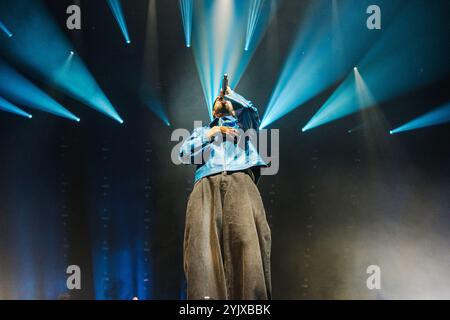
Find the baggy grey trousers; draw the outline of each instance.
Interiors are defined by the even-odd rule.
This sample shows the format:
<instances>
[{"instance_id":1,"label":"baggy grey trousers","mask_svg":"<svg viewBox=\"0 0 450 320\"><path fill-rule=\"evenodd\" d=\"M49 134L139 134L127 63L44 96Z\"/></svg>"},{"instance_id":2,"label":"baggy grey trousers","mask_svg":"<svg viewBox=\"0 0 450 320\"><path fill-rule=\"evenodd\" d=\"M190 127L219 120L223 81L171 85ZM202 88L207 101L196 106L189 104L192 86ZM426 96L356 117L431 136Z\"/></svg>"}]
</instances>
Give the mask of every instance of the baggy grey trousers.
<instances>
[{"instance_id":1,"label":"baggy grey trousers","mask_svg":"<svg viewBox=\"0 0 450 320\"><path fill-rule=\"evenodd\" d=\"M196 183L188 201L186 219L184 241L184 269L187 281L187 299L204 299L208 297L212 299L271 299L270 257L271 243L271 232L267 222L263 203L258 189L250 175L242 172L228 172L202 178Z\"/></svg>"}]
</instances>

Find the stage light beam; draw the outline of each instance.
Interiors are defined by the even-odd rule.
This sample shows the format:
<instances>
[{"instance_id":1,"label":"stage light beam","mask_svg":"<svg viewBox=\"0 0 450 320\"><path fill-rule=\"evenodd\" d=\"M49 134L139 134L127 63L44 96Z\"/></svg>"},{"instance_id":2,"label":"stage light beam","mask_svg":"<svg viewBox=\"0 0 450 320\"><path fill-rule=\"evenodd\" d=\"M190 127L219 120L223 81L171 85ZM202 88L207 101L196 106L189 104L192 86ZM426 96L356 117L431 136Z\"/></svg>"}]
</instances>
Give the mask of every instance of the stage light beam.
<instances>
[{"instance_id":1,"label":"stage light beam","mask_svg":"<svg viewBox=\"0 0 450 320\"><path fill-rule=\"evenodd\" d=\"M186 48L187 47L191 47L192 22L193 10L193 0L179 0L179 5L182 21L185 37Z\"/></svg>"},{"instance_id":2,"label":"stage light beam","mask_svg":"<svg viewBox=\"0 0 450 320\"><path fill-rule=\"evenodd\" d=\"M4 62L0 61L0 94L4 97L18 104L50 113L72 120L79 121L79 118L66 109L40 89Z\"/></svg>"},{"instance_id":3,"label":"stage light beam","mask_svg":"<svg viewBox=\"0 0 450 320\"><path fill-rule=\"evenodd\" d=\"M115 19L119 26L127 44L131 44L131 40L129 35L126 21L125 17L123 13L121 2L120 0L108 0L108 4L113 14Z\"/></svg>"},{"instance_id":4,"label":"stage light beam","mask_svg":"<svg viewBox=\"0 0 450 320\"><path fill-rule=\"evenodd\" d=\"M354 71L355 87L358 100L359 104L359 109L361 109L371 107L375 105L376 103L375 99L371 91L367 85L363 78L359 72L359 71L355 66Z\"/></svg>"},{"instance_id":5,"label":"stage light beam","mask_svg":"<svg viewBox=\"0 0 450 320\"><path fill-rule=\"evenodd\" d=\"M170 122L164 105L160 83L159 60L159 55L158 44L159 46L157 27L158 23L157 8L157 0L149 0L147 10L147 16L145 29L144 48L144 56L141 69L141 81L139 91L139 96L141 103L154 113L156 116L168 126L170 126Z\"/></svg>"},{"instance_id":6,"label":"stage light beam","mask_svg":"<svg viewBox=\"0 0 450 320\"><path fill-rule=\"evenodd\" d=\"M58 74L59 75L55 75L54 79L54 83L57 83L58 81L62 81L64 80L64 76L69 72L73 59L74 55L74 51L70 51L68 56L67 57Z\"/></svg>"},{"instance_id":7,"label":"stage light beam","mask_svg":"<svg viewBox=\"0 0 450 320\"><path fill-rule=\"evenodd\" d=\"M394 134L402 132L414 130L427 127L445 124L450 122L450 103L429 112L412 120L397 128L390 131L390 134Z\"/></svg>"},{"instance_id":8,"label":"stage light beam","mask_svg":"<svg viewBox=\"0 0 450 320\"><path fill-rule=\"evenodd\" d=\"M440 45L447 40L447 35L444 31L447 24L447 17L437 3L415 1L403 8L402 12L396 16L392 23L364 56L354 69L355 73L355 79L350 76L344 81L315 115L311 119L304 128L308 130L339 119L374 105L375 99L379 104L443 78L448 75L447 69L442 67L442 63L446 62L450 53L450 47ZM364 80L360 77L359 70L364 73ZM422 21L418 26L414 22L418 20ZM354 81L356 81L356 92L355 90ZM423 12L430 13L424 16ZM365 96L360 94L365 92ZM366 88L370 87L370 91Z\"/></svg>"},{"instance_id":9,"label":"stage light beam","mask_svg":"<svg viewBox=\"0 0 450 320\"><path fill-rule=\"evenodd\" d=\"M376 103L374 97L360 73L357 67L353 67L353 71L341 84L332 95L303 128L306 131L344 117L360 110L374 106Z\"/></svg>"},{"instance_id":10,"label":"stage light beam","mask_svg":"<svg viewBox=\"0 0 450 320\"><path fill-rule=\"evenodd\" d=\"M262 7L258 25L253 29L252 44L247 51L241 50L245 47L246 35L246 29L248 18L245 13L249 12L250 1L232 0L220 0L216 1L200 0L195 2L196 7L193 14L192 43L193 52L209 115L212 120L212 104L215 98L219 94L222 75L226 73L230 74L230 87L235 88L239 82L257 47L277 6L266 4Z\"/></svg>"},{"instance_id":11,"label":"stage light beam","mask_svg":"<svg viewBox=\"0 0 450 320\"><path fill-rule=\"evenodd\" d=\"M0 51L12 61L24 67L34 77L42 79L43 81L97 111L102 113L119 122L121 118L91 73L81 59L80 55L73 54L69 66L65 64L71 50L75 53L69 42L47 10L41 1L13 0L1 0L0 5L0 12L4 12L8 18L7 22L15 32L14 37L7 41L0 37ZM30 15L34 19L28 19ZM22 23L25 19L27 23Z\"/></svg>"},{"instance_id":12,"label":"stage light beam","mask_svg":"<svg viewBox=\"0 0 450 320\"><path fill-rule=\"evenodd\" d=\"M342 79L361 57L371 43L371 35L367 35L367 31L360 27L363 22L362 15L355 15L355 11L361 10L366 11L362 4L358 2L339 2L333 1L332 5L326 1L312 1L307 9L303 14L306 18L300 19L301 23L298 28L297 34L292 47L273 90L261 123L262 129L306 103Z\"/></svg>"},{"instance_id":13,"label":"stage light beam","mask_svg":"<svg viewBox=\"0 0 450 320\"><path fill-rule=\"evenodd\" d=\"M264 4L264 0L251 0L251 1L248 20L247 25L246 37L244 51L248 51L250 45L259 19L261 15L262 9Z\"/></svg>"},{"instance_id":14,"label":"stage light beam","mask_svg":"<svg viewBox=\"0 0 450 320\"><path fill-rule=\"evenodd\" d=\"M12 33L1 20L0 22L0 28L7 36L11 38L13 35Z\"/></svg>"},{"instance_id":15,"label":"stage light beam","mask_svg":"<svg viewBox=\"0 0 450 320\"><path fill-rule=\"evenodd\" d=\"M18 115L32 119L32 115L26 112L10 102L5 99L1 97L0 98L0 110L1 110Z\"/></svg>"}]
</instances>

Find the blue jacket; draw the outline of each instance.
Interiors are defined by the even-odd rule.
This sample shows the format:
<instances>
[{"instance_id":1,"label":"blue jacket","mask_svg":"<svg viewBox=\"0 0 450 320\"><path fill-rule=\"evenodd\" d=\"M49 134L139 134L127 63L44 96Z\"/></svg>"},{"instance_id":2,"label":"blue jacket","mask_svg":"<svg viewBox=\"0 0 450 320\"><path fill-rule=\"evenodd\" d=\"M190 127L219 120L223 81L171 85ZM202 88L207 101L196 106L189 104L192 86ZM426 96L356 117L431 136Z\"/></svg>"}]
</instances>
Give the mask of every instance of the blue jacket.
<instances>
[{"instance_id":1,"label":"blue jacket","mask_svg":"<svg viewBox=\"0 0 450 320\"><path fill-rule=\"evenodd\" d=\"M260 122L258 112L251 101L247 100L235 92L232 92L224 98L232 102L236 117L226 116L220 118L216 118L207 126L196 128L188 139L182 144L179 155L180 159L184 164L196 164L195 182L204 177L225 171L238 171L251 168L253 169L267 165L259 155L257 149L251 141L246 140L244 144L239 142L215 137L220 140L209 139L207 136L208 131L215 126L227 126L246 131L253 128L257 133Z\"/></svg>"}]
</instances>

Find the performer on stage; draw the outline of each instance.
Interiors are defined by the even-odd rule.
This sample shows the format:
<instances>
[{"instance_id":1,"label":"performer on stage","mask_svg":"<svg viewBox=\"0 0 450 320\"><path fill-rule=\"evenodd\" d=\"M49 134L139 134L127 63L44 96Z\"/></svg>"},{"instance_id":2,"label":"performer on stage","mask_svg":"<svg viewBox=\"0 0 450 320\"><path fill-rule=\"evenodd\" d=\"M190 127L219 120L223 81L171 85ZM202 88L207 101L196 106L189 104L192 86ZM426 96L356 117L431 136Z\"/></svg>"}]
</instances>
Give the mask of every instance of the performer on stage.
<instances>
[{"instance_id":1,"label":"performer on stage","mask_svg":"<svg viewBox=\"0 0 450 320\"><path fill-rule=\"evenodd\" d=\"M246 143L244 148L230 138L234 137L238 138L239 133L238 129L245 130L251 129L258 130L260 121L257 110L252 103L225 86L226 90L221 90L220 96L216 98L213 107L214 120L207 126L195 129L191 136L181 147L180 158L184 164L197 164L194 187L187 204L186 220L184 240L184 269L187 280L187 299L271 299L271 286L270 263L271 233L268 225L262 200L256 184L259 177L261 167L266 165L251 142ZM207 154L201 163L193 162L198 153Z\"/></svg>"}]
</instances>

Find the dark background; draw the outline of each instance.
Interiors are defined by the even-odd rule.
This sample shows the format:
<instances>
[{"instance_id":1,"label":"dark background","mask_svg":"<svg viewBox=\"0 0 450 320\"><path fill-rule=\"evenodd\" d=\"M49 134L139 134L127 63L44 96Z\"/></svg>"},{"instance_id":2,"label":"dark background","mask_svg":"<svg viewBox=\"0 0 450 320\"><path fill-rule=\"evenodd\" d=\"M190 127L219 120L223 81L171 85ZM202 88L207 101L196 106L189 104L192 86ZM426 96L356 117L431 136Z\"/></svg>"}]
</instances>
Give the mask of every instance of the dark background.
<instances>
[{"instance_id":1,"label":"dark background","mask_svg":"<svg viewBox=\"0 0 450 320\"><path fill-rule=\"evenodd\" d=\"M81 1L83 28L80 32L65 29L66 7L74 2L46 0L46 6L70 39L87 66L126 122L121 125L48 87L40 86L83 120L78 124L40 112L34 112L32 121L5 113L0 114L0 299L55 299L65 292L65 268L71 264L80 265L82 272L82 289L69 292L73 299L129 299L134 296L150 299L177 299L185 297L182 264L182 244L186 201L193 184L194 167L173 166L169 154L175 143L169 140L174 128L192 129L194 120L209 121L192 52L185 45L177 1L156 1L157 21L158 87L171 124L167 127L138 97L144 70L145 55L152 54L145 50L146 24L148 4L146 0L122 1L133 43L127 47L106 3L102 1ZM410 298L450 298L450 236L450 169L449 126L445 125L391 136L388 131L435 106L448 102L450 77L382 104L378 107L305 133L300 132L299 124L305 123L326 100L338 84L276 122L270 128L280 128L280 170L276 176L262 177L259 186L272 231L273 298L277 299ZM293 28L301 17L291 12L302 12L306 4L302 1L284 1L236 90L256 103L262 115L285 58L289 51ZM370 291L366 287L366 267L375 264L382 269L382 289ZM376 123L349 134L347 130L358 125L363 116ZM277 36L277 47L272 41Z\"/></svg>"}]
</instances>

